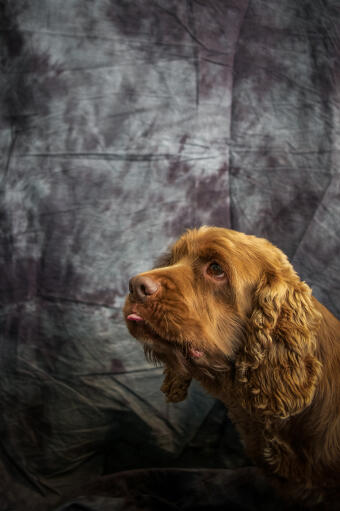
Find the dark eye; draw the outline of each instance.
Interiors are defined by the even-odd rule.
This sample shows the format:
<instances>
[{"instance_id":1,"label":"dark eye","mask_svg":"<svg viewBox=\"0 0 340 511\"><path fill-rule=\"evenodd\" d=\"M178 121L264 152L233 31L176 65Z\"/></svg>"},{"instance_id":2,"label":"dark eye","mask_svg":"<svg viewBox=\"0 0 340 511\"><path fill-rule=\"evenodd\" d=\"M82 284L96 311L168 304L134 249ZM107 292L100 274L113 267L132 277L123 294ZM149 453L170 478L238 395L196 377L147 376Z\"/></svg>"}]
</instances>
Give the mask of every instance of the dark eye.
<instances>
[{"instance_id":1,"label":"dark eye","mask_svg":"<svg viewBox=\"0 0 340 511\"><path fill-rule=\"evenodd\" d=\"M217 262L213 262L208 266L207 271L207 273L211 276L216 279L223 279L225 276L225 272Z\"/></svg>"}]
</instances>

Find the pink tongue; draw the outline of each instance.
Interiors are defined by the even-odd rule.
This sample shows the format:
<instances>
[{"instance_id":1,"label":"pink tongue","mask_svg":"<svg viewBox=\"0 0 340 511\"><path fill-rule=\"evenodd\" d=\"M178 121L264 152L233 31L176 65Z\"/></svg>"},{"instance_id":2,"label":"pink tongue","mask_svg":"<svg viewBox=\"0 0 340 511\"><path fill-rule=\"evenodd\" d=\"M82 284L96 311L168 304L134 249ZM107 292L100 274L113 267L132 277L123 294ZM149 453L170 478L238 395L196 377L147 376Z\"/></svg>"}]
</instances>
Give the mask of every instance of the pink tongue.
<instances>
[{"instance_id":1,"label":"pink tongue","mask_svg":"<svg viewBox=\"0 0 340 511\"><path fill-rule=\"evenodd\" d=\"M198 358L202 356L202 352L199 351L194 349L190 349L190 353L193 358Z\"/></svg>"},{"instance_id":2,"label":"pink tongue","mask_svg":"<svg viewBox=\"0 0 340 511\"><path fill-rule=\"evenodd\" d=\"M143 321L144 321L143 318L138 315L134 313L127 316L128 321L129 320L138 322Z\"/></svg>"}]
</instances>

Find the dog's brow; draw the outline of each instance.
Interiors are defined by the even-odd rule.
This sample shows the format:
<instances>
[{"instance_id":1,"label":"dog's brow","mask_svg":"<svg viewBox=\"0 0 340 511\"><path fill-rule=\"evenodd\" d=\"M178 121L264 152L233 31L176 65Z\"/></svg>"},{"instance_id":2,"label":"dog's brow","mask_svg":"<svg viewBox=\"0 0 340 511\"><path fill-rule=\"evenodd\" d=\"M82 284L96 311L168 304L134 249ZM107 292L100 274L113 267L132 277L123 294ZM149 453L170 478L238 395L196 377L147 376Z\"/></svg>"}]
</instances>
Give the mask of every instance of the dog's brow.
<instances>
[{"instance_id":1,"label":"dog's brow","mask_svg":"<svg viewBox=\"0 0 340 511\"><path fill-rule=\"evenodd\" d=\"M154 268L163 267L169 266L171 262L172 258L172 255L170 250L167 251L159 256L156 260L154 264Z\"/></svg>"},{"instance_id":2,"label":"dog's brow","mask_svg":"<svg viewBox=\"0 0 340 511\"><path fill-rule=\"evenodd\" d=\"M177 261L184 257L188 255L190 251L188 243L184 240L180 240L182 241L180 243L176 243L172 248L172 258L170 258L174 261Z\"/></svg>"},{"instance_id":3,"label":"dog's brow","mask_svg":"<svg viewBox=\"0 0 340 511\"><path fill-rule=\"evenodd\" d=\"M208 249L200 249L198 252L197 256L202 259L222 259L222 256L220 252L214 249L212 249L206 248Z\"/></svg>"}]
</instances>

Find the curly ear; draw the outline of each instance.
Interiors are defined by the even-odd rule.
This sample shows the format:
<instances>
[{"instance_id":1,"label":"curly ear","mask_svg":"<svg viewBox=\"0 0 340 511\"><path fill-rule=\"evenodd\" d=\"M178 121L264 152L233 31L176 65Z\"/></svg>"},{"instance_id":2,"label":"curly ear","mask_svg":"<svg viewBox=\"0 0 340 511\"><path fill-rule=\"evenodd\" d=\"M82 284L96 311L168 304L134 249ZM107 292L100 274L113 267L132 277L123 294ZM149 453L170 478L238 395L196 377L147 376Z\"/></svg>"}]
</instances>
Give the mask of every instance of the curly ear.
<instances>
[{"instance_id":1,"label":"curly ear","mask_svg":"<svg viewBox=\"0 0 340 511\"><path fill-rule=\"evenodd\" d=\"M316 356L316 330L320 320L320 316L313 306L310 289L296 274L292 268L288 277L283 278L274 272L268 272L263 275L254 295L253 311L249 319L246 343L239 355L236 369L238 380L243 383L241 395L244 407L259 416L285 418L300 412L311 403L321 371L321 364Z\"/></svg>"}]
</instances>

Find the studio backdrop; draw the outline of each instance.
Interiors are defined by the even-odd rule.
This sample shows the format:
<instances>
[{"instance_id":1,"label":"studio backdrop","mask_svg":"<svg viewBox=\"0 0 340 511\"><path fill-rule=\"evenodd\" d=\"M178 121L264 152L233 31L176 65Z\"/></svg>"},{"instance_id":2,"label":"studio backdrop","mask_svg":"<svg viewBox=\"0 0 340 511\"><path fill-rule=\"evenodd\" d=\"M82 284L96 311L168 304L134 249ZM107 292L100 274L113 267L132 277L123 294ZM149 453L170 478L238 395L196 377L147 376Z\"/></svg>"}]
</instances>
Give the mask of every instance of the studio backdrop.
<instances>
[{"instance_id":1,"label":"studio backdrop","mask_svg":"<svg viewBox=\"0 0 340 511\"><path fill-rule=\"evenodd\" d=\"M52 510L72 502L73 509L119 510L129 490L129 477L138 475L138 484L148 477L151 510L161 491L160 474L179 491L185 510L210 497L210 506L229 498L249 464L225 410L196 384L183 404L166 404L160 389L162 369L146 362L142 348L128 333L121 314L130 276L150 268L157 256L186 229L206 224L226 227L267 238L285 251L303 280L334 314L340 316L340 116L339 1L333 0L5 0L0 3L0 137L1 151L0 336L0 506L3 511ZM120 489L107 485L104 495L83 497L89 484L114 477ZM253 510L246 491L237 505ZM224 476L232 481L226 496ZM161 505L169 505L168 494Z\"/></svg>"}]
</instances>

